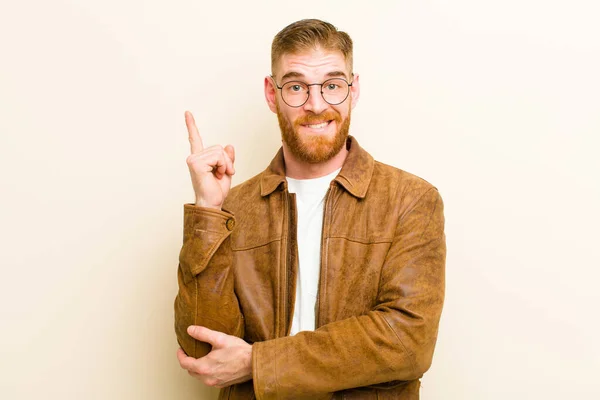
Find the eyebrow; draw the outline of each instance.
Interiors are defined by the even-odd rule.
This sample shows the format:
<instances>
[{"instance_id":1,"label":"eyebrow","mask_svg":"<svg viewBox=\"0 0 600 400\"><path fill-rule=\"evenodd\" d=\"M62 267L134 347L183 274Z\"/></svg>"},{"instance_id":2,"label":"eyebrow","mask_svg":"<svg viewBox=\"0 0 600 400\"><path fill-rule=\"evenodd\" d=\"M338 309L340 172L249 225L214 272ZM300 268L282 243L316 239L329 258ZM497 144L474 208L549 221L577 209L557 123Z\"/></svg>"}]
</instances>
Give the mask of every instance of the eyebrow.
<instances>
[{"instance_id":1,"label":"eyebrow","mask_svg":"<svg viewBox=\"0 0 600 400\"><path fill-rule=\"evenodd\" d=\"M305 78L304 74L294 71L290 71L283 75L281 79L283 81L290 78ZM342 71L338 70L336 71L329 72L324 76L329 77L342 77L346 79L347 79L346 73Z\"/></svg>"}]
</instances>

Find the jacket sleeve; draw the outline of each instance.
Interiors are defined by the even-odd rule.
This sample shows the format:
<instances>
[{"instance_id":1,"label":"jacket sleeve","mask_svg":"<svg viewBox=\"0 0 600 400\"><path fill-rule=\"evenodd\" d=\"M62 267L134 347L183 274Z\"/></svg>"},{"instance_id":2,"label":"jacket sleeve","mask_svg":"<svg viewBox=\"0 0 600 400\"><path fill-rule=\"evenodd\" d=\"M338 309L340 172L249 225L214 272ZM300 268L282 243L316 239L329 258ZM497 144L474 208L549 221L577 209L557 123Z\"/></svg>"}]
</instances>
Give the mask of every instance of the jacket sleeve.
<instances>
[{"instance_id":1,"label":"jacket sleeve","mask_svg":"<svg viewBox=\"0 0 600 400\"><path fill-rule=\"evenodd\" d=\"M318 399L328 399L334 391L391 382L387 385L420 378L429 367L432 360L444 296L445 245L443 203L436 189L431 187L399 219L396 234L382 268L378 297L376 306L366 314L329 323L312 332L301 332L295 335L253 344L253 376L255 392L258 400L305 398Z\"/></svg>"},{"instance_id":2,"label":"jacket sleeve","mask_svg":"<svg viewBox=\"0 0 600 400\"><path fill-rule=\"evenodd\" d=\"M234 292L234 282L230 241L229 237L235 225L235 218L231 213L185 204L184 209L184 239L179 258L178 277L179 290L174 303L175 331L179 345L188 355L197 358L207 355L211 348L209 344L197 341L187 334L187 326L198 325L239 337L243 336L243 319L237 298Z\"/></svg>"}]
</instances>

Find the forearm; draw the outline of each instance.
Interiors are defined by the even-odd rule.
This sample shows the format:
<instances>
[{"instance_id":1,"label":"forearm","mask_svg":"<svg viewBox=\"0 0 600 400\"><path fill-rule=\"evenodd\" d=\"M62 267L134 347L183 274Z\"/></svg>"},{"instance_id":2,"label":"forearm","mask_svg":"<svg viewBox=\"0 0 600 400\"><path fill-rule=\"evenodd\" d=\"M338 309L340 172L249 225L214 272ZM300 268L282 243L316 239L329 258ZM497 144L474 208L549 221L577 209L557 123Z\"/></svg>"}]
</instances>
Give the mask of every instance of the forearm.
<instances>
[{"instance_id":1,"label":"forearm","mask_svg":"<svg viewBox=\"0 0 600 400\"><path fill-rule=\"evenodd\" d=\"M189 325L199 325L234 336L243 336L243 321L233 286L234 280L231 264L231 253L228 245L229 229L226 222L232 219L231 214L186 205L184 216L184 243L179 256L178 279L179 290L174 304L175 316L175 330L179 344L188 355L198 358L208 353L210 346L191 338L186 331Z\"/></svg>"},{"instance_id":2,"label":"forearm","mask_svg":"<svg viewBox=\"0 0 600 400\"><path fill-rule=\"evenodd\" d=\"M253 347L253 365L255 384L258 399L283 399L304 396L315 396L346 389L372 385L384 382L413 380L419 378L429 368L437 334L437 321L428 321L401 313L395 310L382 310L370 312L364 315L330 323L313 332L301 332L294 336L255 343ZM391 329L389 319L402 319L407 330L428 331L427 335L400 334ZM286 386L278 385L284 381Z\"/></svg>"}]
</instances>

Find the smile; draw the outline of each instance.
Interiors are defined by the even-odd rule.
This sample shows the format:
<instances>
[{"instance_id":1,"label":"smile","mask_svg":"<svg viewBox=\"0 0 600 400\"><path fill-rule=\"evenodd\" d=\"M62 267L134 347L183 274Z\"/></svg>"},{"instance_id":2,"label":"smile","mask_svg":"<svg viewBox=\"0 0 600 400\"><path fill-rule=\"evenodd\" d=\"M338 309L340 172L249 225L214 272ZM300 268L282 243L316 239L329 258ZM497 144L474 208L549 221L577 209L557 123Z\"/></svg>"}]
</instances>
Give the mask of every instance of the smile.
<instances>
[{"instance_id":1,"label":"smile","mask_svg":"<svg viewBox=\"0 0 600 400\"><path fill-rule=\"evenodd\" d=\"M320 129L324 128L330 124L332 122L330 121L326 121L321 123L315 124L310 124L302 125L305 127L312 129Z\"/></svg>"}]
</instances>

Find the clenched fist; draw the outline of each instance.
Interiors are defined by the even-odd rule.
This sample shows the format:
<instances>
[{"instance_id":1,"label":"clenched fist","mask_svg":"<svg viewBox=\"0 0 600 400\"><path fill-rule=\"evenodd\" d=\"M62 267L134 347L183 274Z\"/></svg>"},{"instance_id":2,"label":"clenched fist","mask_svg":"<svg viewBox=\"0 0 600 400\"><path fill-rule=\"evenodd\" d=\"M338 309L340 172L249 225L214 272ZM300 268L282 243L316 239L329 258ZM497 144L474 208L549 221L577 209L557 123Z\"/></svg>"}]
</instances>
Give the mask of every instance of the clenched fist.
<instances>
[{"instance_id":1,"label":"clenched fist","mask_svg":"<svg viewBox=\"0 0 600 400\"><path fill-rule=\"evenodd\" d=\"M234 167L235 154L233 146L229 145L223 147L219 145L204 148L203 143L191 112L185 111L185 120L189 136L189 140L191 148L191 154L187 159L187 163L190 173L196 199L195 206L214 208L220 210L225 199L230 189L232 176L235 172Z\"/></svg>"}]
</instances>

